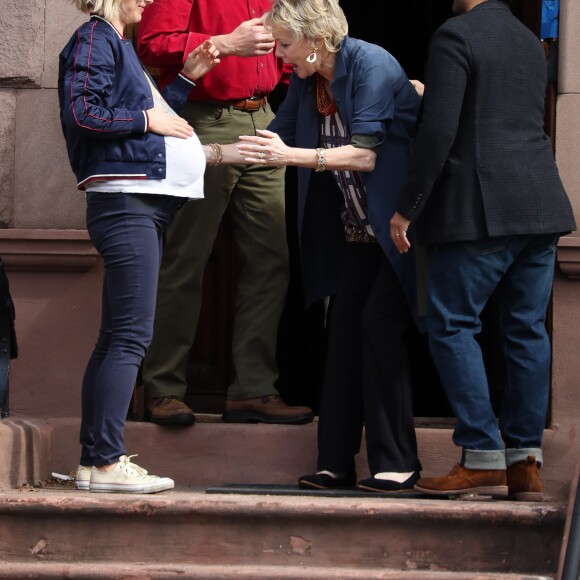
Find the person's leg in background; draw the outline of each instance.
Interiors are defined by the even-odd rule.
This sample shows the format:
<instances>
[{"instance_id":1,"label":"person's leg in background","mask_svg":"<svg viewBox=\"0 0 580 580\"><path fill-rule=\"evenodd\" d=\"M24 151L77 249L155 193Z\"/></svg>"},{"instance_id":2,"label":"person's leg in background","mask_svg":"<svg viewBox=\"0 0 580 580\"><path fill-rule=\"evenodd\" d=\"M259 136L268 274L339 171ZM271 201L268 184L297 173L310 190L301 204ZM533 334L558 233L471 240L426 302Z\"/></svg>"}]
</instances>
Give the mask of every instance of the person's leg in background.
<instances>
[{"instance_id":1,"label":"person's leg in background","mask_svg":"<svg viewBox=\"0 0 580 580\"><path fill-rule=\"evenodd\" d=\"M312 421L313 414L310 408L303 406L289 407L280 397L275 385L278 375L276 360L276 347L279 324L287 293L289 276L289 261L285 222L285 168L270 168L254 165L246 168L232 193L228 210L240 260L240 267L237 290L232 351L236 375L228 390L223 420L227 422L258 422L302 424ZM274 117L268 107L251 113L231 110L230 114L243 118L239 124L250 121L255 129L267 126Z\"/></svg>"},{"instance_id":2,"label":"person's leg in background","mask_svg":"<svg viewBox=\"0 0 580 580\"><path fill-rule=\"evenodd\" d=\"M232 194L227 212L231 222L239 259L239 271L236 298L232 349L236 375L228 390L227 400L243 400L278 394L274 386L278 373L275 357L277 330L286 295L289 275L284 215L284 168L267 171L258 166L249 166L239 180Z\"/></svg>"}]
</instances>

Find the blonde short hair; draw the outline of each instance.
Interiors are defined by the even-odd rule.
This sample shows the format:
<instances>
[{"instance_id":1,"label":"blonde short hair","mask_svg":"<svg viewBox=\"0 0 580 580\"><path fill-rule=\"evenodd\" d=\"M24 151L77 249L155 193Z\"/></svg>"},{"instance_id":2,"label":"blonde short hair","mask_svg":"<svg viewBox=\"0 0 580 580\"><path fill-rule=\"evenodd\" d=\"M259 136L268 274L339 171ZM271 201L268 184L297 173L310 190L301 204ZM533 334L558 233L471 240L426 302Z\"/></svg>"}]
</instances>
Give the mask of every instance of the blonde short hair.
<instances>
[{"instance_id":1,"label":"blonde short hair","mask_svg":"<svg viewBox=\"0 0 580 580\"><path fill-rule=\"evenodd\" d=\"M319 38L323 40L326 49L330 52L336 52L340 43L348 32L348 24L344 13L337 0L272 0L272 6L265 18L265 24L270 27L275 26L288 31L297 39L307 39L313 41Z\"/></svg>"},{"instance_id":2,"label":"blonde short hair","mask_svg":"<svg viewBox=\"0 0 580 580\"><path fill-rule=\"evenodd\" d=\"M93 13L109 21L113 19L118 18L121 14L121 0L71 0L72 4L76 6L76 8L83 12L88 14Z\"/></svg>"}]
</instances>

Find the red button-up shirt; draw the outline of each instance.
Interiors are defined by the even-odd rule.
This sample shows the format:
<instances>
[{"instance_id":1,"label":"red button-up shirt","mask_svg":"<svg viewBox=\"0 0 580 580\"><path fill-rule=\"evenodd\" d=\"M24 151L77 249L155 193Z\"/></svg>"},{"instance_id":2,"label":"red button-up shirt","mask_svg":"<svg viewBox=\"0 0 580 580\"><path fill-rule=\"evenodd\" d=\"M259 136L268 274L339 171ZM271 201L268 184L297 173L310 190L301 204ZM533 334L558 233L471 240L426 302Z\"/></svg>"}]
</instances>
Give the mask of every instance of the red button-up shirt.
<instances>
[{"instance_id":1,"label":"red button-up shirt","mask_svg":"<svg viewBox=\"0 0 580 580\"><path fill-rule=\"evenodd\" d=\"M243 21L261 17L270 7L270 0L155 0L143 13L138 32L138 52L143 64L159 69L159 83L162 88L173 80L181 70L187 55L204 41L212 36L229 34ZM285 71L283 82L287 82L288 73L283 64L273 53L264 56L250 57L227 56L222 59L221 63L199 80L189 99L199 101L234 101L256 96L268 95L280 81Z\"/></svg>"}]
</instances>

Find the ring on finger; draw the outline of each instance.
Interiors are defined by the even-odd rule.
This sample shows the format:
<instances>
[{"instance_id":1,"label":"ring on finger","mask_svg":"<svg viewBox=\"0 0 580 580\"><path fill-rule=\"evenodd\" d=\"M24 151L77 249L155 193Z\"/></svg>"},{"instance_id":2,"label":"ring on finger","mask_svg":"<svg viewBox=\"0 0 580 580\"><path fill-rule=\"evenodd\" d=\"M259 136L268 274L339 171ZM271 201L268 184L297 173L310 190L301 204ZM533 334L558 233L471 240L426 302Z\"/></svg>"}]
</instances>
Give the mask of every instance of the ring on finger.
<instances>
[{"instance_id":1,"label":"ring on finger","mask_svg":"<svg viewBox=\"0 0 580 580\"><path fill-rule=\"evenodd\" d=\"M259 154L259 158L261 161L264 157L264 154L265 153L261 152Z\"/></svg>"}]
</instances>

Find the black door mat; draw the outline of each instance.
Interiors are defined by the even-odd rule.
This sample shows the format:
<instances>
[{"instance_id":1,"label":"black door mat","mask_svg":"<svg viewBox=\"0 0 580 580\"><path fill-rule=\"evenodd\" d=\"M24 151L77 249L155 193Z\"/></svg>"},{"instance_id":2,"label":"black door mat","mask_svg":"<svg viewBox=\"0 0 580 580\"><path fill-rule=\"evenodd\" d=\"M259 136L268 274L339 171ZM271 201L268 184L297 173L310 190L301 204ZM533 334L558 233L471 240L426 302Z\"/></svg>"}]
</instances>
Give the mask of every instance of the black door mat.
<instances>
[{"instance_id":1,"label":"black door mat","mask_svg":"<svg viewBox=\"0 0 580 580\"><path fill-rule=\"evenodd\" d=\"M350 488L346 489L326 489L322 490L310 489L303 489L294 485L270 484L241 484L231 483L220 486L210 487L206 489L206 494L235 494L258 495L297 496L340 497L375 498L379 497L402 498L407 498L414 499L427 497L426 495L412 491L406 492L386 493L372 492Z\"/></svg>"}]
</instances>

